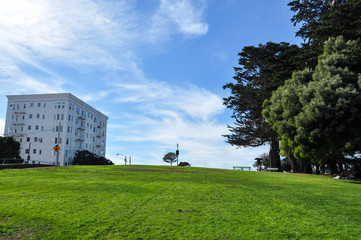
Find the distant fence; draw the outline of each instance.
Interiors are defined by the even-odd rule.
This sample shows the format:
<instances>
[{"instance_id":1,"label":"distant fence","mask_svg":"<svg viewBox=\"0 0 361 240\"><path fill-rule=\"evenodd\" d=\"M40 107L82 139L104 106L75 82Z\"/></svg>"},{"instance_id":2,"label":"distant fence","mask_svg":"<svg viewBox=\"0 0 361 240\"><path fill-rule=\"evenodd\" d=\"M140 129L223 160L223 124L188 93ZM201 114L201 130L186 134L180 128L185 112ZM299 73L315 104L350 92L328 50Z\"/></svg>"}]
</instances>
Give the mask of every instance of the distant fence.
<instances>
[{"instance_id":1,"label":"distant fence","mask_svg":"<svg viewBox=\"0 0 361 240\"><path fill-rule=\"evenodd\" d=\"M53 166L53 164L49 162L39 161L25 161L22 159L1 158L0 158L0 169L16 169L27 168L40 167L44 167Z\"/></svg>"}]
</instances>

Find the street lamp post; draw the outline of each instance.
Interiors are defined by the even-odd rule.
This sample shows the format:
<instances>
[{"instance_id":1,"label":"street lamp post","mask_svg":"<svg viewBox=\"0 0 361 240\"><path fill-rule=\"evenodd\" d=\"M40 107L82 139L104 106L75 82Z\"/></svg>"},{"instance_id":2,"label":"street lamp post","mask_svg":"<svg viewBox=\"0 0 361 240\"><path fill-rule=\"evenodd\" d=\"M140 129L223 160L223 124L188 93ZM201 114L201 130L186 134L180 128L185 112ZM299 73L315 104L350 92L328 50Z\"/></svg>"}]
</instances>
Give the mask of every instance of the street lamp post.
<instances>
[{"instance_id":1,"label":"street lamp post","mask_svg":"<svg viewBox=\"0 0 361 240\"><path fill-rule=\"evenodd\" d=\"M179 165L178 160L179 155L179 151L178 146L179 148L179 143L177 143L177 148L176 152L177 160L177 167Z\"/></svg>"},{"instance_id":2,"label":"street lamp post","mask_svg":"<svg viewBox=\"0 0 361 240\"><path fill-rule=\"evenodd\" d=\"M117 155L121 155L125 157L124 160L126 166L127 163L127 156L123 154L115 154Z\"/></svg>"}]
</instances>

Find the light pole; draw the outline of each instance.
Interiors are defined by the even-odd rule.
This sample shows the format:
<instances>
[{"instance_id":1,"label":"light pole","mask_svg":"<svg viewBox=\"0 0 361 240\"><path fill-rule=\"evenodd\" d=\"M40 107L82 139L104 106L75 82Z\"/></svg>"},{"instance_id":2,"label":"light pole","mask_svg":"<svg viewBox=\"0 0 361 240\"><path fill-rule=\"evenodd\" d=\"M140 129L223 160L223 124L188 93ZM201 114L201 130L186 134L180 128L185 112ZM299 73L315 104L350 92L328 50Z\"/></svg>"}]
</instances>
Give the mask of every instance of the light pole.
<instances>
[{"instance_id":1,"label":"light pole","mask_svg":"<svg viewBox=\"0 0 361 240\"><path fill-rule=\"evenodd\" d=\"M125 157L124 160L126 166L127 160L127 156L123 154L115 154L117 155L121 155Z\"/></svg>"},{"instance_id":2,"label":"light pole","mask_svg":"<svg viewBox=\"0 0 361 240\"><path fill-rule=\"evenodd\" d=\"M176 152L177 160L177 167L179 164L178 163L179 149L178 151L179 143L177 143L177 148Z\"/></svg>"}]
</instances>

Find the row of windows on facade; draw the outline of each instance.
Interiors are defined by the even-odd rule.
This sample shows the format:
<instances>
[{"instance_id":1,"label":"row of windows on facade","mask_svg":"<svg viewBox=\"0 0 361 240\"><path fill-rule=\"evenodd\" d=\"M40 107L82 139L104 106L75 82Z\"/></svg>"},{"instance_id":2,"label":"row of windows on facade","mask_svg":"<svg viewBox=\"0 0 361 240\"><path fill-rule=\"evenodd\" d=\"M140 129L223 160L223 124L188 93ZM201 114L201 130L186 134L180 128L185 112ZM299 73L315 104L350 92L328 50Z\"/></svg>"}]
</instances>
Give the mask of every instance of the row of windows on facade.
<instances>
[{"instance_id":1,"label":"row of windows on facade","mask_svg":"<svg viewBox=\"0 0 361 240\"><path fill-rule=\"evenodd\" d=\"M86 144L85 149L92 150L92 152L99 152L97 153L103 154L105 150L101 149L97 151L95 150L97 149L93 146ZM41 149L37 150L38 149L32 149L32 153L35 154L39 153L37 154L41 155L42 154L42 150ZM66 149L65 152L65 156L68 156L68 154L71 154L71 150ZM24 150L25 154L29 154L30 153L30 149L28 148ZM54 156L55 151L53 150L50 151L51 156ZM82 144L79 144L78 148L81 149L83 148Z\"/></svg>"},{"instance_id":2,"label":"row of windows on facade","mask_svg":"<svg viewBox=\"0 0 361 240\"><path fill-rule=\"evenodd\" d=\"M74 111L75 109L76 114L80 115L84 117L87 117L93 120L94 123L98 123L99 120L99 125L105 126L105 122L100 120L100 119L95 116L93 118L93 114L77 107L74 104L70 103L69 104L69 110ZM58 107L59 109L59 104Z\"/></svg>"},{"instance_id":3,"label":"row of windows on facade","mask_svg":"<svg viewBox=\"0 0 361 240\"><path fill-rule=\"evenodd\" d=\"M74 104L73 103L69 103L69 110L73 111L75 110L77 114L82 115L80 116L86 117L86 116L91 119L93 119L94 123L97 123L99 120L99 124L104 126L105 124L105 123L95 116L93 118L93 114L84 110L82 110ZM57 109L65 109L65 102L55 102L54 106L56 110ZM13 110L20 110L20 104L10 104L10 109ZM46 103L41 104L40 102L36 104L39 109L42 105L44 107L42 108L46 108ZM36 103L31 103L29 104L30 108L34 108L35 104ZM23 109L27 109L27 105L25 102L23 105Z\"/></svg>"},{"instance_id":4,"label":"row of windows on facade","mask_svg":"<svg viewBox=\"0 0 361 240\"><path fill-rule=\"evenodd\" d=\"M64 114L54 114L54 120L64 120ZM81 126L85 127L85 121L81 120L78 118L75 119L75 124L81 124ZM13 115L12 114L11 119L13 122L17 122L20 120L18 116ZM73 122L74 122L74 116L72 115L68 115L68 121ZM105 122L100 120L99 121L99 126L105 127ZM34 114L38 120L39 118L40 120L41 114L37 113L38 114ZM92 128L93 126L88 121L86 126ZM28 117L28 119L33 119L33 114L29 114ZM44 121L45 119L45 114L42 114L42 118ZM23 120L25 120L25 115L24 115L20 118Z\"/></svg>"},{"instance_id":5,"label":"row of windows on facade","mask_svg":"<svg viewBox=\"0 0 361 240\"><path fill-rule=\"evenodd\" d=\"M32 152L30 149L26 149L25 148L24 153L29 155L31 151L33 154L37 154L37 152L40 156L42 154L42 150L41 149L37 150L38 149L32 149ZM71 150L66 150L65 152L65 156L69 156L68 155L70 156L71 152L72 154ZM51 152L50 150L50 155L53 156L55 156L55 152L53 149Z\"/></svg>"},{"instance_id":6,"label":"row of windows on facade","mask_svg":"<svg viewBox=\"0 0 361 240\"><path fill-rule=\"evenodd\" d=\"M93 142L95 142L95 136L90 135L89 133L84 134L84 132L77 129L76 128L74 133L76 137L77 136L83 138L86 136L86 138L93 138ZM17 128L13 128L11 125L8 132L11 133L25 132L24 131L24 126L20 127L19 132ZM104 137L105 135L105 131L99 131L95 134L98 136L100 136ZM40 127L41 131L44 131L44 126L39 127L39 125L35 125L35 130L39 130ZM59 126L53 126L52 132L58 132L59 130ZM73 132L73 127L68 127L66 132L72 134ZM28 127L27 125L27 130L31 131L32 130L32 126L30 124ZM64 127L60 126L60 132L63 132L63 128ZM95 133L95 128L94 131Z\"/></svg>"},{"instance_id":7,"label":"row of windows on facade","mask_svg":"<svg viewBox=\"0 0 361 240\"><path fill-rule=\"evenodd\" d=\"M35 153L36 155L37 151L40 156L42 154L42 150L40 148L38 152L37 149L32 149L34 151L32 151L34 155ZM29 154L30 153L30 149L25 149L25 154Z\"/></svg>"},{"instance_id":8,"label":"row of windows on facade","mask_svg":"<svg viewBox=\"0 0 361 240\"><path fill-rule=\"evenodd\" d=\"M100 144L102 145L100 146L104 146L104 139L98 140L100 141L95 141L95 139L93 136L93 143ZM43 138L38 137L34 137L33 140L33 142L38 142L42 143L43 142ZM62 138L59 138L59 142L57 137L53 139L54 144L62 144ZM67 138L66 143L67 145L70 144L71 140L70 138ZM30 142L31 141L31 137L26 137L26 142ZM86 143L86 148L88 148L88 145L91 146L91 144ZM19 142L22 143L22 138L19 138ZM76 138L75 140L74 138L74 142L77 142Z\"/></svg>"},{"instance_id":9,"label":"row of windows on facade","mask_svg":"<svg viewBox=\"0 0 361 240\"><path fill-rule=\"evenodd\" d=\"M40 103L34 104L36 103L31 103L28 105L30 108L34 108L34 106L37 106L39 109L42 105L44 109L45 107L46 109L46 103L43 103L43 104L39 102ZM21 110L20 104L10 104L9 106L11 110ZM27 105L25 102L23 105L23 109L27 109Z\"/></svg>"}]
</instances>

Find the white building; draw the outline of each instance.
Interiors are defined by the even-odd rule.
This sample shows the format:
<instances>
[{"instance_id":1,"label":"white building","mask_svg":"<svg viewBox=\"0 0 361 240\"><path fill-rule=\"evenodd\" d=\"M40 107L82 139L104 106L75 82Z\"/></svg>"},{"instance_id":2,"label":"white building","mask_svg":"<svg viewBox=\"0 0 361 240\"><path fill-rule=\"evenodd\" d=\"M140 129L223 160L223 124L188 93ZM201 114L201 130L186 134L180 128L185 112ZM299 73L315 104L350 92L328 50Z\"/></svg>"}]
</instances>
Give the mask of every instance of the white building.
<instances>
[{"instance_id":1,"label":"white building","mask_svg":"<svg viewBox=\"0 0 361 240\"><path fill-rule=\"evenodd\" d=\"M105 156L107 122L108 117L79 99L70 93L62 93L60 94L11 95L7 96L8 102L4 136L13 136L21 145L20 155L23 159L37 162L64 165L71 164L76 151L87 150L100 156ZM53 148L57 145L61 148L57 153Z\"/></svg>"}]
</instances>

